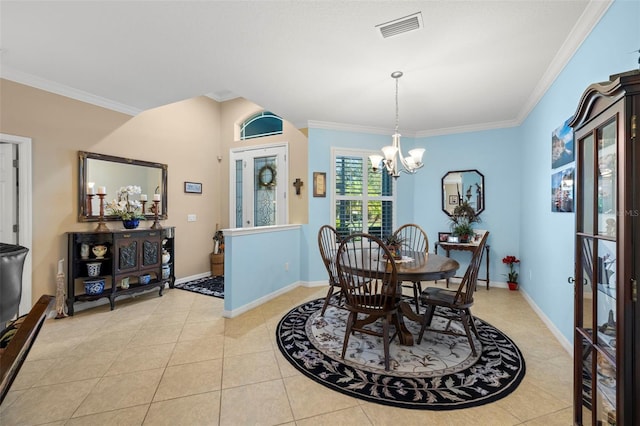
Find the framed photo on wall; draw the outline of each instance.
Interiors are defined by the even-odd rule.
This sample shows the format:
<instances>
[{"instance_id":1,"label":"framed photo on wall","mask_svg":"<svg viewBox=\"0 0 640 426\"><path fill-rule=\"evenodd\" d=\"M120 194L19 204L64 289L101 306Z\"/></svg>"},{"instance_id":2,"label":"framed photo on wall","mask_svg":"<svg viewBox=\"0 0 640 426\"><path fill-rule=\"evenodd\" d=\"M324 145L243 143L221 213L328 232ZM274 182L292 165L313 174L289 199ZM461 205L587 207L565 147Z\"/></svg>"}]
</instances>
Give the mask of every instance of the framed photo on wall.
<instances>
[{"instance_id":1,"label":"framed photo on wall","mask_svg":"<svg viewBox=\"0 0 640 426\"><path fill-rule=\"evenodd\" d=\"M184 182L184 191L185 193L189 193L202 194L202 183L190 182Z\"/></svg>"},{"instance_id":2,"label":"framed photo on wall","mask_svg":"<svg viewBox=\"0 0 640 426\"><path fill-rule=\"evenodd\" d=\"M313 197L326 197L326 172L313 172Z\"/></svg>"},{"instance_id":3,"label":"framed photo on wall","mask_svg":"<svg viewBox=\"0 0 640 426\"><path fill-rule=\"evenodd\" d=\"M552 169L555 169L570 163L575 160L573 141L573 132L571 128L568 124L573 117L572 116L552 132L552 148L551 152L552 162Z\"/></svg>"}]
</instances>

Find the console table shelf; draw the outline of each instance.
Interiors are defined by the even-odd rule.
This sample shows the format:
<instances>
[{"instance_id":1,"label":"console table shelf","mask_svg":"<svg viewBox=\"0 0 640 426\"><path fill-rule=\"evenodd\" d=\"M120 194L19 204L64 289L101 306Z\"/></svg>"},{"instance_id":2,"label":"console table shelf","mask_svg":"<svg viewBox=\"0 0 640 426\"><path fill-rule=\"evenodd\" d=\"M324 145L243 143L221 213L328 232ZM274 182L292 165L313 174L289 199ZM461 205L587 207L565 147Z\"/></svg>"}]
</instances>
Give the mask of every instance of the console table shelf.
<instances>
[{"instance_id":1,"label":"console table shelf","mask_svg":"<svg viewBox=\"0 0 640 426\"><path fill-rule=\"evenodd\" d=\"M93 301L103 298L109 298L111 310L115 309L115 300L119 297L158 288L160 297L167 283L172 289L175 282L175 246L174 241L175 227L158 229L115 230L108 232L68 232L67 295L66 301L69 315L74 315L74 303ZM82 245L96 246L101 245L107 246L107 253L102 259L92 255L82 258ZM99 294L85 294L84 281L90 279L104 279L104 290ZM98 276L89 276L87 263L100 263L100 272ZM164 249L170 254L170 262L166 264L161 263ZM149 275L149 283L141 283L139 277ZM163 267L170 272L163 275Z\"/></svg>"},{"instance_id":2,"label":"console table shelf","mask_svg":"<svg viewBox=\"0 0 640 426\"><path fill-rule=\"evenodd\" d=\"M458 243L442 242L438 242L435 246L435 254L439 253L438 252L438 247L440 247L446 252L446 256L450 258L450 251L467 251L472 252L476 250L477 244L469 243ZM485 259L486 263L486 277L483 279L478 277L478 281L486 281L486 289L489 290L490 280L490 246L486 243L484 250ZM449 279L447 277L446 284L448 288L449 283ZM456 278L462 278L460 277L453 277Z\"/></svg>"}]
</instances>

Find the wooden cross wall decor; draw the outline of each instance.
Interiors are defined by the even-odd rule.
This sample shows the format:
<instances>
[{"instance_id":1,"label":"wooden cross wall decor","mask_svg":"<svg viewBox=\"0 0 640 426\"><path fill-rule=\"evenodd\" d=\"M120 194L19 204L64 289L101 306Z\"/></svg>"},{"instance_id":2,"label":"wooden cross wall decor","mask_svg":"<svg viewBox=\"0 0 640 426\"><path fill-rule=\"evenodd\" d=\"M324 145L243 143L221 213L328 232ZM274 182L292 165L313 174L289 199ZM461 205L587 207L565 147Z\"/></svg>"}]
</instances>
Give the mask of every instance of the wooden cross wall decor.
<instances>
[{"instance_id":1,"label":"wooden cross wall decor","mask_svg":"<svg viewBox=\"0 0 640 426\"><path fill-rule=\"evenodd\" d=\"M294 181L293 185L296 189L296 195L300 195L300 189L303 185L303 183L300 178L296 178L295 183Z\"/></svg>"}]
</instances>

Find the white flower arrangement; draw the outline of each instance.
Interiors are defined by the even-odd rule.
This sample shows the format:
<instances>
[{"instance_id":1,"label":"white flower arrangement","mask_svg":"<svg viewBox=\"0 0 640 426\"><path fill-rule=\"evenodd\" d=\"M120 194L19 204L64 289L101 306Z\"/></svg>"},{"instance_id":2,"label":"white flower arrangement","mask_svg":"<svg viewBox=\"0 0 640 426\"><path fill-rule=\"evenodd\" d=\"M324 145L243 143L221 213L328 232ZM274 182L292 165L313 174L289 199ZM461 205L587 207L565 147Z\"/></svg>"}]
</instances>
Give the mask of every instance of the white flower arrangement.
<instances>
[{"instance_id":1,"label":"white flower arrangement","mask_svg":"<svg viewBox=\"0 0 640 426\"><path fill-rule=\"evenodd\" d=\"M139 200L132 199L132 195L141 194L141 190L140 186L130 185L125 187L120 188L117 193L117 198L107 204L107 208L110 212L110 213L119 217L123 220L140 219L145 219L144 212L138 211L143 207Z\"/></svg>"}]
</instances>

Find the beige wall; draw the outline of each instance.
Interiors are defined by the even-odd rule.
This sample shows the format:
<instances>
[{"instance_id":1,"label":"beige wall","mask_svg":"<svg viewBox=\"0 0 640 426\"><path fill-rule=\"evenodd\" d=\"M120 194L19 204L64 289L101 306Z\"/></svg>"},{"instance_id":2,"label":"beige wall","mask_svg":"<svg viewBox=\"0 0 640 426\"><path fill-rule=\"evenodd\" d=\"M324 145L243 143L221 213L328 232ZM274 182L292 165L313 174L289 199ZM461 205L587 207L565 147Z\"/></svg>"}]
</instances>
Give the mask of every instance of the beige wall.
<instances>
[{"instance_id":1,"label":"beige wall","mask_svg":"<svg viewBox=\"0 0 640 426\"><path fill-rule=\"evenodd\" d=\"M222 211L220 216L224 217L223 227L229 227L228 215L229 203L229 153L232 149L244 147L287 142L289 147L289 171L288 194L289 222L293 224L308 224L308 193L310 182L307 182L308 160L308 137L287 121L283 121L283 134L244 141L239 141L239 124L254 114L263 110L263 108L243 98L239 98L222 103L221 120L225 124L221 129L221 140L223 155L222 165L221 188L224 200L221 204ZM293 183L297 177L304 182L300 195L296 195Z\"/></svg>"},{"instance_id":2,"label":"beige wall","mask_svg":"<svg viewBox=\"0 0 640 426\"><path fill-rule=\"evenodd\" d=\"M216 225L228 227L228 201L229 149L237 146L234 125L262 108L241 98L220 104L206 97L199 97L145 111L134 117L6 80L0 78L0 132L32 138L33 143L33 244L32 251L33 273L32 304L42 293L55 294L56 260L66 257L66 232L94 230L96 223L78 223L77 191L78 187L77 151L87 151L168 164L168 218L162 225L176 227L176 273L179 278L207 272L210 268L208 256L212 249L212 238ZM251 141L251 145L284 141L289 143L290 163L289 179L290 193L289 201L290 223L308 223L307 137L285 121L284 135ZM202 182L203 195L183 193L184 181ZM296 197L292 183L298 176L305 182L301 195ZM197 222L187 222L187 214L197 214ZM111 229L121 228L118 222L107 222Z\"/></svg>"}]
</instances>

